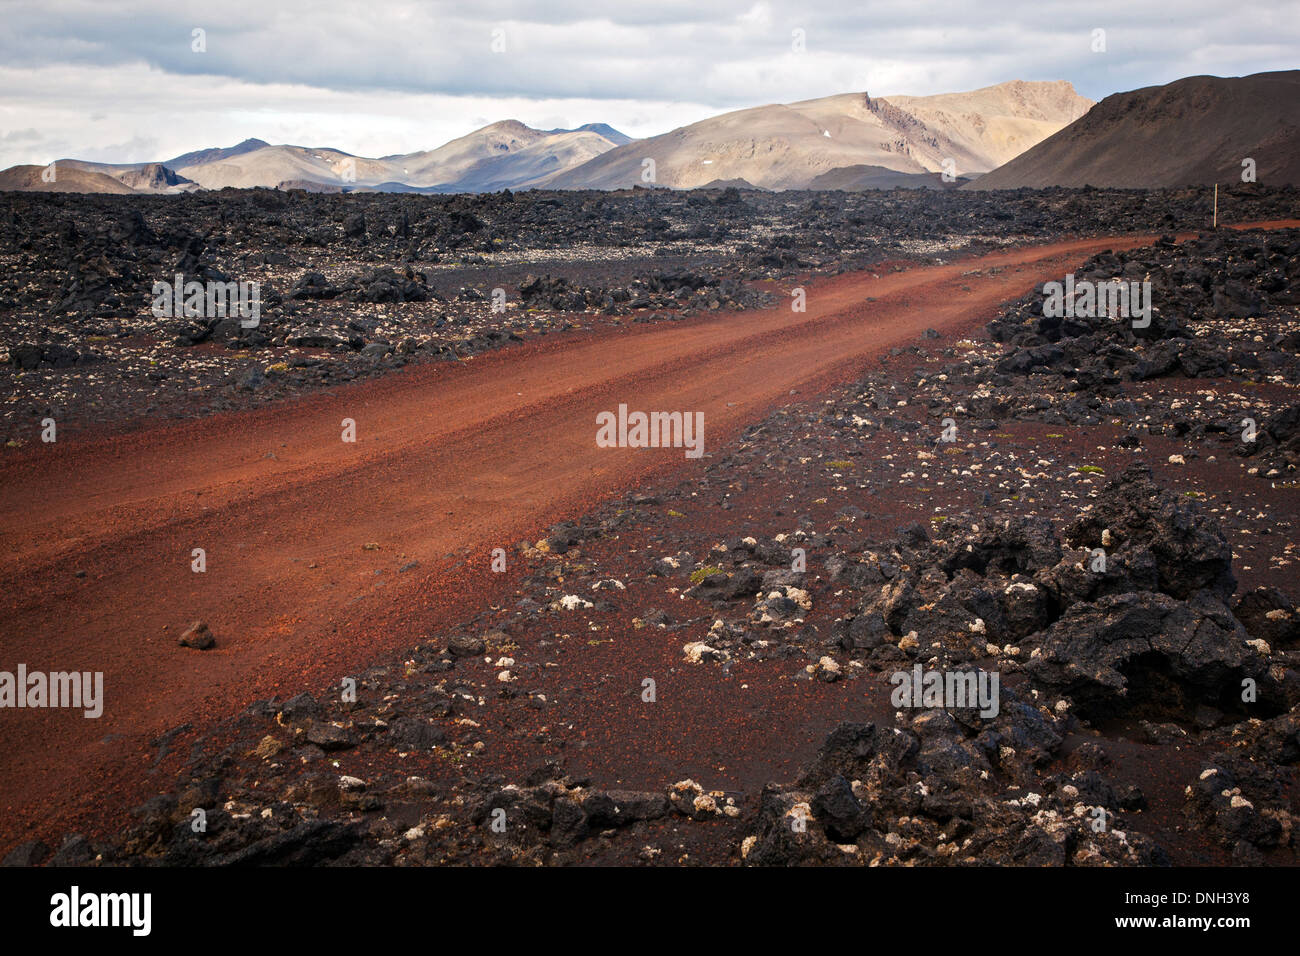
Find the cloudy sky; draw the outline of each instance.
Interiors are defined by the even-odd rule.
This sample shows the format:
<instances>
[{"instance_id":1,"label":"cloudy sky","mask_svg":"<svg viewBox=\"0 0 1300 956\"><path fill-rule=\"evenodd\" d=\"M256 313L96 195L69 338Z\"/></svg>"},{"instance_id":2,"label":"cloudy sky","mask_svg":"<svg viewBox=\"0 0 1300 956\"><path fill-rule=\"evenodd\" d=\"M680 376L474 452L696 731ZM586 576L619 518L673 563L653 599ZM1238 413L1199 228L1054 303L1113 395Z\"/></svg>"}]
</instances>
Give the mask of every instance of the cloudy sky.
<instances>
[{"instance_id":1,"label":"cloudy sky","mask_svg":"<svg viewBox=\"0 0 1300 956\"><path fill-rule=\"evenodd\" d=\"M544 129L604 121L634 136L652 135L730 109L855 91L919 95L971 89L1013 79L1070 81L1090 98L1198 74L1229 76L1300 67L1300 0L1114 2L870 0L605 0L599 3L552 0L417 2L385 0L0 0L0 167L71 157L118 163L165 159L195 148L230 145L249 137L377 156L431 148L490 122L511 117ZM1105 30L1105 52L1093 51L1097 30Z\"/></svg>"}]
</instances>

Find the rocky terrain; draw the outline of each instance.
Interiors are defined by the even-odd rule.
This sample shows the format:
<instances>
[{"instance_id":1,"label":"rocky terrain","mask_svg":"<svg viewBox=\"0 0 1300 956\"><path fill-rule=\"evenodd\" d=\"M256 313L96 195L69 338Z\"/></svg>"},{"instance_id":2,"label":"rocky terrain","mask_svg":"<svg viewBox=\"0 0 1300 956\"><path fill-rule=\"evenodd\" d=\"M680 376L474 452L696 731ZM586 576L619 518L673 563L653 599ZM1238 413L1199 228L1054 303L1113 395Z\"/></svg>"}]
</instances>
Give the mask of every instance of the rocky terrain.
<instances>
[{"instance_id":1,"label":"rocky terrain","mask_svg":"<svg viewBox=\"0 0 1300 956\"><path fill-rule=\"evenodd\" d=\"M182 417L272 401L311 388L372 376L412 362L458 360L521 338L717 311L740 314L769 301L787 277L865 268L895 259L929 261L1058 235L1195 230L1210 218L1210 198L1198 189L1141 194L1113 191L933 195L925 192L771 194L733 189L693 192L541 193L460 196L326 195L262 190L168 197L69 197L10 193L0 199L0 355L7 396L0 410L4 441L23 441L32 423L50 415L70 424L123 424L149 417ZM262 312L258 326L246 329L235 317L154 317L153 283L173 281L177 273L190 280L259 282ZM1220 214L1228 221L1295 217L1300 202L1294 190L1243 185L1220 193Z\"/></svg>"},{"instance_id":2,"label":"rocky terrain","mask_svg":"<svg viewBox=\"0 0 1300 956\"><path fill-rule=\"evenodd\" d=\"M1300 463L1300 229L1211 233L1093 257L1076 279L1150 281L1154 315L1145 329L1115 318L1049 319L1042 286L960 340L929 333L825 396L797 397L711 456L691 481L650 484L512 549L509 597L334 686L293 687L210 730L183 724L157 740L156 795L126 819L101 817L54 846L32 840L10 850L9 864L438 864L1057 865L1296 864L1300 791L1300 613L1297 609L1297 467ZM695 258L706 298L720 296L728 267L746 279L717 308L757 305L742 289L769 280L1072 230L1179 230L1204 198L1198 193L1134 195L1092 191L981 199L934 193L786 198L757 195L570 197L564 232L585 243L673 249L699 208L735 240L736 258ZM330 314L320 303L433 303L461 312L474 255L535 257L563 240L532 225L543 197L485 198L477 208L431 203L398 233L382 200L356 211L321 198L278 198L244 229L285 236L298 203L322 242L289 246L277 286L284 322ZM6 296L55 304L46 317L91 294L109 324L139 315L128 281L181 251L194 268L228 269L241 258L211 240L179 240L179 222L133 215L127 202L112 241L14 242ZM625 275L630 298L602 300L597 278L523 278L508 295L560 314L680 312L674 281L660 284L611 253L603 275ZM993 715L972 706L899 706L892 678L915 670L998 674ZM63 339L22 330L42 351L10 346L11 364L37 379L85 366L69 321ZM9 238L37 220L55 237L73 220L54 199L10 206ZM1293 193L1237 192L1246 219L1294 215ZM107 263L97 282L57 284L59 260ZM275 329L265 343L227 332L227 352L276 357ZM316 251L343 247L372 269L326 269ZM400 248L439 258L427 268L377 264ZM351 341L311 347L345 355L369 349L380 328ZM48 363L45 349L70 342L78 358ZM489 576L486 554L470 556L464 577ZM919 209L942 210L943 228L917 226ZM349 238L345 212L367 223ZM188 355L204 341L158 349ZM656 235L649 208L669 224Z\"/></svg>"}]
</instances>

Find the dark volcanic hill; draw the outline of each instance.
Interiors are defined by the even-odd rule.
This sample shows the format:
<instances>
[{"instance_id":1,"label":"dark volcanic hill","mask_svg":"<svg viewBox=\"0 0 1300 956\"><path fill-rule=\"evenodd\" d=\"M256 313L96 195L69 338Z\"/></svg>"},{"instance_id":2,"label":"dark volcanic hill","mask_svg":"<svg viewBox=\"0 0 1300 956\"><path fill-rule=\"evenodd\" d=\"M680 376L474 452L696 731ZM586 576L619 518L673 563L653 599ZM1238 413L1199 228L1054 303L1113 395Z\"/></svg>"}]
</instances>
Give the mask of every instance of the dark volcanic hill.
<instances>
[{"instance_id":1,"label":"dark volcanic hill","mask_svg":"<svg viewBox=\"0 0 1300 956\"><path fill-rule=\"evenodd\" d=\"M954 189L969 181L969 177L957 177L953 183L944 182L941 173L907 173L876 165L858 164L834 169L819 175L810 181L807 188L811 190L837 190L854 191L901 188Z\"/></svg>"},{"instance_id":2,"label":"dark volcanic hill","mask_svg":"<svg viewBox=\"0 0 1300 956\"><path fill-rule=\"evenodd\" d=\"M233 147L217 148L211 148L188 152L163 163L171 169L177 169L188 166L221 161L261 149L271 145L263 140L252 138L248 138Z\"/></svg>"},{"instance_id":3,"label":"dark volcanic hill","mask_svg":"<svg viewBox=\"0 0 1300 956\"><path fill-rule=\"evenodd\" d=\"M1266 184L1300 183L1300 71L1284 71L1233 78L1201 76L1108 96L1075 122L964 188L997 189L1095 186L1126 188L1154 188L1241 182L1243 159L1255 159L1257 181Z\"/></svg>"}]
</instances>

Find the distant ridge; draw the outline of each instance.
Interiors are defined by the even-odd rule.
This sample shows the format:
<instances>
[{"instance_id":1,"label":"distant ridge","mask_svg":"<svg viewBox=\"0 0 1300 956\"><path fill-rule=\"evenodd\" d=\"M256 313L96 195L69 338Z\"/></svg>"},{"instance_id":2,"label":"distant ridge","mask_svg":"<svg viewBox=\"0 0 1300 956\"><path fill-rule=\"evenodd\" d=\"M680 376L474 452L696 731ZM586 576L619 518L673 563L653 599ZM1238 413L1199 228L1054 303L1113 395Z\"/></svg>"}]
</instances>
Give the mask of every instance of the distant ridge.
<instances>
[{"instance_id":1,"label":"distant ridge","mask_svg":"<svg viewBox=\"0 0 1300 956\"><path fill-rule=\"evenodd\" d=\"M536 188L613 189L651 185L663 188L696 188L719 182L753 189L888 188L885 184L931 185L932 175L952 165L959 177L990 170L1069 124L1092 106L1067 83L1014 81L973 91L922 97L874 97L865 93L850 93L785 105L771 105L730 112L645 140L634 140L606 123L589 123L573 129L535 129L513 118L493 123L430 150L368 158L330 147L273 145L255 137L232 146L191 151L162 163L100 164L70 160L60 161L115 180L116 186L90 175L76 180L86 191L119 192L121 186L152 193L248 188L437 193L482 192ZM837 169L875 167L904 177L870 173L855 180ZM9 176L14 189L37 188L28 175Z\"/></svg>"},{"instance_id":2,"label":"distant ridge","mask_svg":"<svg viewBox=\"0 0 1300 956\"><path fill-rule=\"evenodd\" d=\"M257 138L249 138L233 147L223 148L212 148L186 153L170 160L164 161L164 165L174 170L189 166L193 166L227 159L263 148L267 147L271 144Z\"/></svg>"},{"instance_id":3,"label":"distant ridge","mask_svg":"<svg viewBox=\"0 0 1300 956\"><path fill-rule=\"evenodd\" d=\"M740 190L765 191L760 187L755 186L742 178L724 180L720 179L711 181L701 186L694 188L703 189L721 189L732 188Z\"/></svg>"},{"instance_id":4,"label":"distant ridge","mask_svg":"<svg viewBox=\"0 0 1300 956\"><path fill-rule=\"evenodd\" d=\"M601 136L617 145L623 145L630 142L634 139L604 123L589 123L572 130L558 129L548 130L552 134L557 134L575 132L590 132Z\"/></svg>"},{"instance_id":5,"label":"distant ridge","mask_svg":"<svg viewBox=\"0 0 1300 956\"><path fill-rule=\"evenodd\" d=\"M811 190L839 190L850 191L887 190L897 188L917 188L941 190L954 190L970 180L966 177L957 177L950 183L942 180L942 173L905 173L879 166L855 165L835 169L819 175L810 182L807 188Z\"/></svg>"},{"instance_id":6,"label":"distant ridge","mask_svg":"<svg viewBox=\"0 0 1300 956\"><path fill-rule=\"evenodd\" d=\"M42 175L47 168L39 165L19 165L0 171L0 191L72 192L114 194L135 194L135 190L113 177L101 172L87 170L65 163L61 165L55 162L53 181L47 181Z\"/></svg>"},{"instance_id":7,"label":"distant ridge","mask_svg":"<svg viewBox=\"0 0 1300 956\"><path fill-rule=\"evenodd\" d=\"M874 97L863 91L788 104L775 104L730 112L654 137L617 147L579 166L540 181L542 187L568 189L612 189L649 184L644 177L652 160L655 185L693 189L713 180L743 179L765 189L806 189L819 176L841 167L868 165L911 174L939 172L950 159L958 176L990 170L1074 121L1091 107L1093 102L1077 94L1069 83L1013 81L973 91L924 97Z\"/></svg>"}]
</instances>

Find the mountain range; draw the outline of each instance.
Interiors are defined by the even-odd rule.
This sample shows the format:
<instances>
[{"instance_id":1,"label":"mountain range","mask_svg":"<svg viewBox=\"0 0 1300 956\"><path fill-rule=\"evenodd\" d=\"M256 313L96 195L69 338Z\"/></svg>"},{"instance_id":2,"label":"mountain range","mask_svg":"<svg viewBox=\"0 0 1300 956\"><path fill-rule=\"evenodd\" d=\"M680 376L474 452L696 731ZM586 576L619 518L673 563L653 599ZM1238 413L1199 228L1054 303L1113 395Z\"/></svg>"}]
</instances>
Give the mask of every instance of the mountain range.
<instances>
[{"instance_id":1,"label":"mountain range","mask_svg":"<svg viewBox=\"0 0 1300 956\"><path fill-rule=\"evenodd\" d=\"M197 150L161 162L113 165L72 159L57 160L54 182L43 182L39 167L16 167L0 172L0 189L58 189L67 191L172 193L205 189L266 187L342 191L474 192L534 188L619 188L642 184L686 189L721 180L767 189L807 188L820 176L850 167L873 166L903 176L886 178L904 184L929 185L950 157L959 176L990 170L1070 123L1093 105L1066 82L1011 82L971 92L924 97L873 97L866 93L843 94L786 105L777 104L730 112L649 139L634 140L605 123L593 123L573 129L537 130L513 119L496 122L430 150L367 159L335 148L274 145L252 138L232 147ZM654 175L646 179L646 160L654 160Z\"/></svg>"},{"instance_id":2,"label":"mountain range","mask_svg":"<svg viewBox=\"0 0 1300 956\"><path fill-rule=\"evenodd\" d=\"M1034 83L1014 81L970 92L923 97L872 97L865 93L844 94L785 105L771 105L731 112L608 151L581 166L550 176L541 184L549 188L622 188L643 184L644 160L653 160L656 185L692 189L715 179L743 179L755 186L772 189L807 189L818 177L849 166L875 166L929 180L951 159L954 176L988 172L1082 116L1093 105L1065 81Z\"/></svg>"},{"instance_id":3,"label":"mountain range","mask_svg":"<svg viewBox=\"0 0 1300 956\"><path fill-rule=\"evenodd\" d=\"M1236 181L1244 158L1254 159L1260 182L1300 182L1300 70L1236 78L1196 77L1110 96L1097 104L1079 95L1068 81L1013 81L958 94L874 97L864 92L732 111L638 141L601 122L570 129L537 130L513 119L494 123L430 150L367 159L335 148L274 145L252 138L231 147L198 150L156 163L108 164L66 159L56 161L53 178L41 166L17 166L0 172L0 189L156 194L257 187L333 192L356 191L448 193L529 189L614 189L649 186L684 189L725 185L765 189L1007 188L1093 185L1137 188Z\"/></svg>"}]
</instances>

